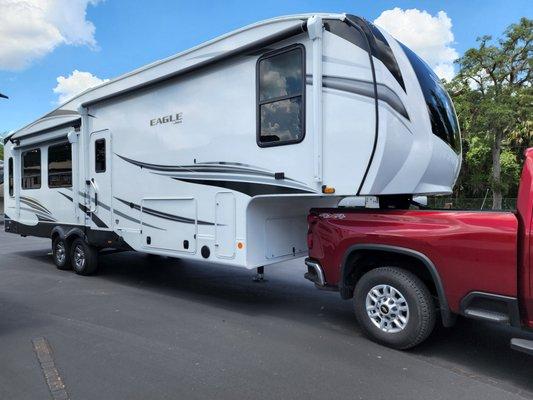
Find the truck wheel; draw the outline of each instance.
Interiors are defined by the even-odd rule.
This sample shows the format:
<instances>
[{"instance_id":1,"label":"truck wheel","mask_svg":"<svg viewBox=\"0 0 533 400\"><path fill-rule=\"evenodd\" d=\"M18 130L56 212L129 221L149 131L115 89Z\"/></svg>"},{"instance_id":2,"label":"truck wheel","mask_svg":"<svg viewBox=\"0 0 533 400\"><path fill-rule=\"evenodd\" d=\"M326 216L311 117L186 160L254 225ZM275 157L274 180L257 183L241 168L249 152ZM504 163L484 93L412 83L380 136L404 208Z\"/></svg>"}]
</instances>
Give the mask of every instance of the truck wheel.
<instances>
[{"instance_id":1,"label":"truck wheel","mask_svg":"<svg viewBox=\"0 0 533 400\"><path fill-rule=\"evenodd\" d=\"M73 241L71 248L71 262L74 272L80 275L90 275L94 274L97 270L98 264L98 253L97 249L87 244L84 239L78 238Z\"/></svg>"},{"instance_id":2,"label":"truck wheel","mask_svg":"<svg viewBox=\"0 0 533 400\"><path fill-rule=\"evenodd\" d=\"M354 293L355 315L365 334L375 341L393 348L403 350L411 348L419 344L427 338L434 328L436 317L436 312L432 296L427 288L419 278L408 271L395 267L380 267L363 275L356 285Z\"/></svg>"},{"instance_id":3,"label":"truck wheel","mask_svg":"<svg viewBox=\"0 0 533 400\"><path fill-rule=\"evenodd\" d=\"M58 269L63 270L69 270L73 267L71 267L70 253L68 243L63 239L57 236L52 240L52 254L54 263Z\"/></svg>"}]
</instances>

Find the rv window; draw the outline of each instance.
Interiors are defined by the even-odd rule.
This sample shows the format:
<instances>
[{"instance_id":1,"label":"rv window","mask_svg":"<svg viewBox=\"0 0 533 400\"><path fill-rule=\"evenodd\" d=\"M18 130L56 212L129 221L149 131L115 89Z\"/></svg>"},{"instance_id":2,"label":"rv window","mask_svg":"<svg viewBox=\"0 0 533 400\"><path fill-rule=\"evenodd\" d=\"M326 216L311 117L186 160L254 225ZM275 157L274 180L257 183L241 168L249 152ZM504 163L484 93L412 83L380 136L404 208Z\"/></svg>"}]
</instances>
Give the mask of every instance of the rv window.
<instances>
[{"instance_id":1,"label":"rv window","mask_svg":"<svg viewBox=\"0 0 533 400\"><path fill-rule=\"evenodd\" d=\"M295 143L302 141L304 136L304 96L305 80L304 49L302 45L287 48L265 55L258 60L257 75L258 86L257 97L258 130L257 137L258 145L262 147Z\"/></svg>"},{"instance_id":2,"label":"rv window","mask_svg":"<svg viewBox=\"0 0 533 400\"><path fill-rule=\"evenodd\" d=\"M41 153L40 149L34 149L22 153L22 189L39 189L41 186Z\"/></svg>"},{"instance_id":3,"label":"rv window","mask_svg":"<svg viewBox=\"0 0 533 400\"><path fill-rule=\"evenodd\" d=\"M13 175L14 177L13 162L13 158L9 158L8 165L8 178L9 196L12 197L13 197L14 193L14 180Z\"/></svg>"},{"instance_id":4,"label":"rv window","mask_svg":"<svg viewBox=\"0 0 533 400\"><path fill-rule=\"evenodd\" d=\"M95 141L95 172L98 173L102 173L106 171L106 143L105 139L99 139Z\"/></svg>"},{"instance_id":5,"label":"rv window","mask_svg":"<svg viewBox=\"0 0 533 400\"><path fill-rule=\"evenodd\" d=\"M63 143L63 144L51 146L48 149L48 184L49 188L66 187L72 187L72 162L71 143Z\"/></svg>"}]
</instances>

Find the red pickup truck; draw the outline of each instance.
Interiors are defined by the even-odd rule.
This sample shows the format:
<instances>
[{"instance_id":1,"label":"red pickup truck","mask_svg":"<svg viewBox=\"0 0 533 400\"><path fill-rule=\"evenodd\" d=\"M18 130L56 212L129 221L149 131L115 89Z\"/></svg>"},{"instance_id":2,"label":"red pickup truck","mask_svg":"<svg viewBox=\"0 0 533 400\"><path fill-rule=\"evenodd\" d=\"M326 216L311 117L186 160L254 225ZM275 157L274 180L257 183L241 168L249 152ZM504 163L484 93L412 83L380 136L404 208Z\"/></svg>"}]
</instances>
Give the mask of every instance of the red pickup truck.
<instances>
[{"instance_id":1,"label":"red pickup truck","mask_svg":"<svg viewBox=\"0 0 533 400\"><path fill-rule=\"evenodd\" d=\"M516 212L468 211L386 208L395 202L383 201L380 209L336 208L312 208L308 217L308 245L309 251L307 278L320 288L338 290L343 299L353 299L356 318L363 330L371 339L397 349L408 349L420 343L430 335L438 317L446 327L452 326L457 315L529 329L533 329L533 241L532 237L533 195L533 147L526 151L518 195ZM512 339L511 348L533 354L533 341Z\"/></svg>"}]
</instances>

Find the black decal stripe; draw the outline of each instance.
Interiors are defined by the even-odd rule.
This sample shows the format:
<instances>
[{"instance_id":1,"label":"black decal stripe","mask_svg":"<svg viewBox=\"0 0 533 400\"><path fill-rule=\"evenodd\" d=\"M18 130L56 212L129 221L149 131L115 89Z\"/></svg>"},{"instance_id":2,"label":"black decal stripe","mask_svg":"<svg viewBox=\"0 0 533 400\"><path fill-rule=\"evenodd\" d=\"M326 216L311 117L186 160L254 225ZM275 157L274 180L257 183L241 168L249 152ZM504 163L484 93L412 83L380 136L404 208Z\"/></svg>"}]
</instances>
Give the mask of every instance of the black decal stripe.
<instances>
[{"instance_id":1,"label":"black decal stripe","mask_svg":"<svg viewBox=\"0 0 533 400\"><path fill-rule=\"evenodd\" d=\"M173 215L145 207L142 207L142 212L156 217L168 220L189 224L195 224L196 222L200 225L207 225L211 226L215 225L214 223L200 220L197 221L193 219L185 217ZM141 211L140 205L115 197L115 199L132 208L138 211Z\"/></svg>"},{"instance_id":2,"label":"black decal stripe","mask_svg":"<svg viewBox=\"0 0 533 400\"><path fill-rule=\"evenodd\" d=\"M141 221L131 217L115 209L113 211L114 214L119 216L132 222L140 224L142 222ZM148 224L143 222L142 225L150 227L156 229L165 231L165 229ZM58 192L62 195L71 201L73 201L73 199L69 196L61 192ZM80 191L80 195L84 196L86 195L81 192ZM105 208L109 210L110 208L106 206ZM102 206L104 206L103 204L99 202Z\"/></svg>"},{"instance_id":3,"label":"black decal stripe","mask_svg":"<svg viewBox=\"0 0 533 400\"><path fill-rule=\"evenodd\" d=\"M65 197L72 202L73 200L73 198L61 192L57 192L59 193Z\"/></svg>"},{"instance_id":4,"label":"black decal stripe","mask_svg":"<svg viewBox=\"0 0 533 400\"><path fill-rule=\"evenodd\" d=\"M114 209L113 211L115 216L116 215L119 216L132 222L139 224L141 223L141 221L137 219L131 217L126 214L123 213L118 210ZM145 226L159 230L166 231L166 229L154 226L150 224L143 222L142 221L142 225Z\"/></svg>"},{"instance_id":5,"label":"black decal stripe","mask_svg":"<svg viewBox=\"0 0 533 400\"><path fill-rule=\"evenodd\" d=\"M305 194L314 193L314 192L291 188L289 187L255 183L251 182L228 181L208 180L182 179L174 178L173 179L190 183L204 185L220 187L239 192L252 197L262 195L285 194Z\"/></svg>"},{"instance_id":6,"label":"black decal stripe","mask_svg":"<svg viewBox=\"0 0 533 400\"><path fill-rule=\"evenodd\" d=\"M89 211L89 209L84 205L80 203L78 205L81 210L85 213L89 213L93 222L97 227L102 228L109 228L100 218L93 213Z\"/></svg>"},{"instance_id":7,"label":"black decal stripe","mask_svg":"<svg viewBox=\"0 0 533 400\"><path fill-rule=\"evenodd\" d=\"M101 207L106 210L109 211L111 211L111 208L107 205L106 204L99 201L98 202L97 206ZM78 193L81 197L86 198L87 198L87 194L83 192L79 191ZM90 197L90 201L93 202L95 201L95 199L94 197Z\"/></svg>"}]
</instances>

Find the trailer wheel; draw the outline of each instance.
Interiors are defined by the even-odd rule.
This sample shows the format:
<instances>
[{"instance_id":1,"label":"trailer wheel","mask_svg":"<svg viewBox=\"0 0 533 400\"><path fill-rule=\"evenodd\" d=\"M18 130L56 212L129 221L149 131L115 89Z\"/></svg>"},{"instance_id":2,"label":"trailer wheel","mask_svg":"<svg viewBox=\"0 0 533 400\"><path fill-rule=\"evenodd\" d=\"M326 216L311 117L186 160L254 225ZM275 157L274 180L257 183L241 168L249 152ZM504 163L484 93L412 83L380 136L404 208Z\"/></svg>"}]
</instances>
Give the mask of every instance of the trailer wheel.
<instances>
[{"instance_id":1,"label":"trailer wheel","mask_svg":"<svg viewBox=\"0 0 533 400\"><path fill-rule=\"evenodd\" d=\"M69 247L67 242L63 239L57 236L52 239L52 254L54 263L58 269L63 270L69 270L72 268L71 264Z\"/></svg>"},{"instance_id":2,"label":"trailer wheel","mask_svg":"<svg viewBox=\"0 0 533 400\"><path fill-rule=\"evenodd\" d=\"M403 350L411 348L423 342L431 333L434 327L436 319L436 311L432 296L424 283L416 276L410 272L396 267L382 267L372 270L362 276L356 285L354 293L355 315L365 334L375 341L390 347Z\"/></svg>"},{"instance_id":3,"label":"trailer wheel","mask_svg":"<svg viewBox=\"0 0 533 400\"><path fill-rule=\"evenodd\" d=\"M71 248L71 261L72 267L75 273L86 276L96 273L98 266L98 253L97 249L92 246L88 245L82 238L78 238L73 241Z\"/></svg>"}]
</instances>

